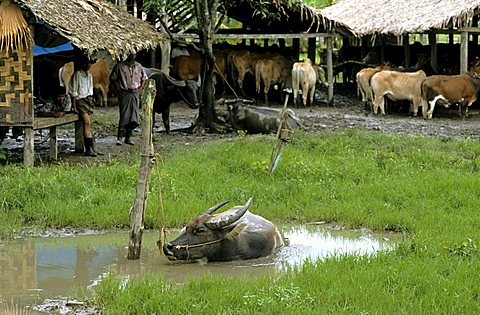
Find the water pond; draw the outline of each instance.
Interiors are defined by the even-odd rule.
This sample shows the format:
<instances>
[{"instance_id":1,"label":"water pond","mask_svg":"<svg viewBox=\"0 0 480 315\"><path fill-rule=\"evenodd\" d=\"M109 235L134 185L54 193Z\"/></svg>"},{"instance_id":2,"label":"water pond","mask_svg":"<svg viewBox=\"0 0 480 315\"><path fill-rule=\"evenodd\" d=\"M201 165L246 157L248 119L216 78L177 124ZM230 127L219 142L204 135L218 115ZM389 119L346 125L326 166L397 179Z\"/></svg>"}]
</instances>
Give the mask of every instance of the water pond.
<instances>
[{"instance_id":1,"label":"water pond","mask_svg":"<svg viewBox=\"0 0 480 315\"><path fill-rule=\"evenodd\" d=\"M126 279L137 277L150 273L162 274L165 280L180 283L189 278L207 274L240 277L254 277L268 273L281 272L292 266L298 266L308 259L322 259L331 255L344 254L371 255L378 251L391 249L400 239L399 235L389 234L381 235L366 231L349 231L321 225L305 225L301 226L282 226L281 230L289 244L270 257L245 261L217 263L173 263L168 261L159 250L156 244L159 236L158 232L146 231L143 237L141 259L136 261L127 261L128 231L87 234L56 237L23 238L0 243L0 311L6 307L13 305L18 308L22 308L44 303L46 299L63 299L79 294L102 279L103 275L110 274ZM179 231L172 231L167 239L174 239Z\"/></svg>"}]
</instances>

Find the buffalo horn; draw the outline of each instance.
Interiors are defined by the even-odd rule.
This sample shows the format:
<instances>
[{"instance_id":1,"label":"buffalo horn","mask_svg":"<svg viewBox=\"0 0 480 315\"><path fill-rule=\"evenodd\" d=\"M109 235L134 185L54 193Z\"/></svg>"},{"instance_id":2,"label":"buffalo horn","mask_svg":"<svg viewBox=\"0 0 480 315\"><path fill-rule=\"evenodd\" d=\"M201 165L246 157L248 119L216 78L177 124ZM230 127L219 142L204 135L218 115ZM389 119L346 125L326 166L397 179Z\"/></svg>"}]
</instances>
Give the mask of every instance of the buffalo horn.
<instances>
[{"instance_id":1,"label":"buffalo horn","mask_svg":"<svg viewBox=\"0 0 480 315\"><path fill-rule=\"evenodd\" d=\"M197 82L197 86L200 87L201 85L201 75L199 75L198 78Z\"/></svg>"},{"instance_id":2,"label":"buffalo horn","mask_svg":"<svg viewBox=\"0 0 480 315\"><path fill-rule=\"evenodd\" d=\"M222 219L222 216L215 216L208 219L205 223L206 226L212 229L221 229L237 221L238 220L245 214L253 199L252 197L251 197L242 208L236 211L236 212L229 216L224 216Z\"/></svg>"},{"instance_id":3,"label":"buffalo horn","mask_svg":"<svg viewBox=\"0 0 480 315\"><path fill-rule=\"evenodd\" d=\"M230 201L223 201L225 202L218 203L218 204L213 206L205 211L203 214L204 215L208 215L214 212L229 202Z\"/></svg>"}]
</instances>

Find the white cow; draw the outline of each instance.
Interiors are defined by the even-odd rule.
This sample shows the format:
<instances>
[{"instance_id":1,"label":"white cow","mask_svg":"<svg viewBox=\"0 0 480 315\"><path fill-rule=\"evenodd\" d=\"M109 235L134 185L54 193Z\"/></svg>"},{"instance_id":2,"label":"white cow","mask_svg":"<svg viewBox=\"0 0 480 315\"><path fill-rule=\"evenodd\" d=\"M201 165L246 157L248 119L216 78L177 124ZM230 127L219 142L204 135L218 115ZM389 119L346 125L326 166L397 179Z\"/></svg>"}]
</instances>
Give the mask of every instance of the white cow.
<instances>
[{"instance_id":1,"label":"white cow","mask_svg":"<svg viewBox=\"0 0 480 315\"><path fill-rule=\"evenodd\" d=\"M310 101L310 106L313 106L313 102L315 91L315 86L317 79L317 75L312 63L310 59L307 58L304 62L297 62L293 64L292 73L292 86L294 97L294 103L298 108L298 95L300 88L302 91L303 104L306 108L308 98Z\"/></svg>"},{"instance_id":2,"label":"white cow","mask_svg":"<svg viewBox=\"0 0 480 315\"><path fill-rule=\"evenodd\" d=\"M416 116L418 112L418 107L422 105L421 85L426 76L425 72L421 70L414 72L400 72L387 70L383 70L373 75L371 79L370 84L374 97L373 110L376 115L380 106L381 115L385 115L385 111L384 107L385 101L385 96L394 101L405 100L412 102L413 106L412 111L414 116Z\"/></svg>"}]
</instances>

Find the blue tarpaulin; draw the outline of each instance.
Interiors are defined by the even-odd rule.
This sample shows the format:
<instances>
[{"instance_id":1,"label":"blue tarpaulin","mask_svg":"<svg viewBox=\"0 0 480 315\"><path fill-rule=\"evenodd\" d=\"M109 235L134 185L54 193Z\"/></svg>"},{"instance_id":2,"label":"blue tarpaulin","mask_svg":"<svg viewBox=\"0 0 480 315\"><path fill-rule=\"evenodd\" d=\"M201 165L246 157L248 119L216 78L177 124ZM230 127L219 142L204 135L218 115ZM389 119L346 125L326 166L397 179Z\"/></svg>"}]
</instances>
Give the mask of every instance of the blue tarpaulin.
<instances>
[{"instance_id":1,"label":"blue tarpaulin","mask_svg":"<svg viewBox=\"0 0 480 315\"><path fill-rule=\"evenodd\" d=\"M43 47L36 45L34 47L34 56L44 55L45 54L50 54L65 51L73 50L74 48L70 42L67 43L53 47Z\"/></svg>"}]
</instances>

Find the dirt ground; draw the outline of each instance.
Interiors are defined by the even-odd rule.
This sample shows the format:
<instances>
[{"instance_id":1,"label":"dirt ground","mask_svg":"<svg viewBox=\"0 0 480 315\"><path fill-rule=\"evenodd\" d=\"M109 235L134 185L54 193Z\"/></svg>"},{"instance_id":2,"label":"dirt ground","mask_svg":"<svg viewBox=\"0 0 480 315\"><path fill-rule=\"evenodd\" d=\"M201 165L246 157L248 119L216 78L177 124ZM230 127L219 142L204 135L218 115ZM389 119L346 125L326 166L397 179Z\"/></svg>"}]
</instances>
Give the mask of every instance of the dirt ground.
<instances>
[{"instance_id":1,"label":"dirt ground","mask_svg":"<svg viewBox=\"0 0 480 315\"><path fill-rule=\"evenodd\" d=\"M354 128L389 134L395 134L439 137L445 139L480 139L480 109L475 103L469 111L469 117L464 120L458 115L458 106L447 110L441 106L436 107L432 120L425 120L420 117L412 117L408 115L408 104L404 105L393 104L387 107L387 115L382 117L367 113L360 101L352 91L347 92L340 90L335 90L334 107L327 106L325 91L320 91L316 96L316 105L312 108L292 108L293 104L291 100L289 105L301 120L307 132L313 132L325 129L336 131ZM93 119L94 123L93 127L97 137L97 149L105 155L94 158L84 156L73 152L74 145L73 138L73 125L58 130L59 154L59 161L76 163L105 161L129 152L137 152L139 145L133 146L124 144L120 146L115 146L116 134L116 123L118 119L118 110L116 106L104 108L97 108ZM236 133L192 135L181 130L192 125L198 112L187 107L183 102L172 104L171 113L171 126L173 130L169 136L164 132L161 117L157 113L154 140L156 153L175 146L181 146L236 137ZM0 146L0 151L5 151L7 163L21 163L23 142L7 137ZM49 143L47 129L35 134L35 144L36 162L48 160ZM134 134L134 140L139 141L140 131L138 127ZM273 103L273 107L281 108L283 104Z\"/></svg>"}]
</instances>

